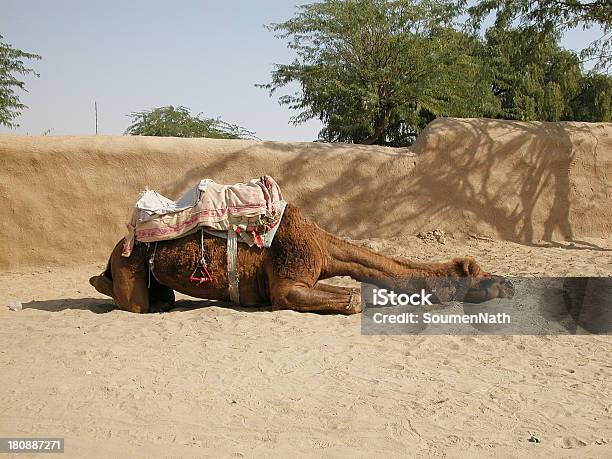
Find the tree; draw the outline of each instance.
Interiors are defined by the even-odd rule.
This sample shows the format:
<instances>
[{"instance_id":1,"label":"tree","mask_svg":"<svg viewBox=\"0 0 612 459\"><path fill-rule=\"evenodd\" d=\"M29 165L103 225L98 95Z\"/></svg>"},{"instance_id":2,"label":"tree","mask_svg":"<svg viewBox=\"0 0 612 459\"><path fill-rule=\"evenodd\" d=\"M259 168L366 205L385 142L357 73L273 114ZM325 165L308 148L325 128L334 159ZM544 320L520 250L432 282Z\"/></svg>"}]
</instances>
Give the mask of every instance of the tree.
<instances>
[{"instance_id":1,"label":"tree","mask_svg":"<svg viewBox=\"0 0 612 459\"><path fill-rule=\"evenodd\" d=\"M536 37L517 29L509 29L491 28L486 32L482 58L489 70L492 92L499 101L499 111L483 115L508 119L558 121L571 118L572 114L570 103L579 93L583 76L578 56L574 52L561 49L556 39L552 34Z\"/></svg>"},{"instance_id":2,"label":"tree","mask_svg":"<svg viewBox=\"0 0 612 459\"><path fill-rule=\"evenodd\" d=\"M593 122L599 121L612 122L612 78L608 76L595 74L591 74L584 77L581 82L581 86L577 96L570 102L571 119Z\"/></svg>"},{"instance_id":3,"label":"tree","mask_svg":"<svg viewBox=\"0 0 612 459\"><path fill-rule=\"evenodd\" d=\"M206 118L199 114L192 116L188 108L181 106L175 107L167 106L139 112L134 112L129 115L132 119L130 126L126 129L125 134L132 135L178 137L202 137L222 139L256 138L254 133L240 126L217 119Z\"/></svg>"},{"instance_id":4,"label":"tree","mask_svg":"<svg viewBox=\"0 0 612 459\"><path fill-rule=\"evenodd\" d=\"M609 70L612 66L612 4L610 0L592 0L588 1L574 0L478 0L476 4L466 9L472 19L472 25L476 28L480 28L484 18L493 12L495 19L494 27L498 29L508 29L513 26L517 26L523 30L536 34L546 34L553 33L557 35L568 29L579 27L587 28L593 25L600 25L604 35L583 50L582 57L586 60L594 60L596 63L595 70ZM464 8L467 4L467 0L459 0L458 5Z\"/></svg>"},{"instance_id":5,"label":"tree","mask_svg":"<svg viewBox=\"0 0 612 459\"><path fill-rule=\"evenodd\" d=\"M41 56L14 48L9 44L2 42L2 35L0 35L0 124L10 128L17 128L19 125L13 121L18 117L27 106L20 102L19 96L16 91L18 89L26 91L25 84L20 78L30 74L39 76L34 70L26 66L24 60L40 60Z\"/></svg>"},{"instance_id":6,"label":"tree","mask_svg":"<svg viewBox=\"0 0 612 459\"><path fill-rule=\"evenodd\" d=\"M269 89L270 95L293 82L300 85L299 92L280 96L279 102L301 112L291 120L296 124L318 117L325 125L319 135L323 140L372 144L405 145L432 119L438 116L476 116L484 111L493 111L497 102L488 88L480 60L474 56L474 48L480 46L477 38L454 30L451 23L456 13L455 3L445 0L325 0L319 3L300 6L295 16L288 21L268 26L280 38L289 40L288 47L296 51L297 57L292 63L276 65L270 84L257 85Z\"/></svg>"},{"instance_id":7,"label":"tree","mask_svg":"<svg viewBox=\"0 0 612 459\"><path fill-rule=\"evenodd\" d=\"M566 120L581 121L609 121L612 108L610 89L612 85L612 77L591 72L586 75L582 70L580 58L575 52L560 47L558 37L555 31L537 33L521 28L506 28L506 24L489 28L485 35L484 45L480 56L489 72L492 92L499 102L500 111L482 115L508 119L554 121Z\"/></svg>"}]
</instances>

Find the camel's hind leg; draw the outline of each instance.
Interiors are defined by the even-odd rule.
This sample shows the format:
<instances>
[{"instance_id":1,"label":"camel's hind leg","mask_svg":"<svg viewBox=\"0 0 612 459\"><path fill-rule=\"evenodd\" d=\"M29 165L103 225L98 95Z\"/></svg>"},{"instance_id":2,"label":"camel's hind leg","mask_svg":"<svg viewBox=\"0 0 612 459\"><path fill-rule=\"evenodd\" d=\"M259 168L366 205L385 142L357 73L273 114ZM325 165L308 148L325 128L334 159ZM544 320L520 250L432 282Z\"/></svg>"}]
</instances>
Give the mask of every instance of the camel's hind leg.
<instances>
[{"instance_id":1,"label":"camel's hind leg","mask_svg":"<svg viewBox=\"0 0 612 459\"><path fill-rule=\"evenodd\" d=\"M318 284L313 287L309 287L301 283L289 280L282 280L276 283L271 294L272 307L276 310L287 309L303 312L319 312L347 314L355 314L362 311L360 295L358 289L355 289Z\"/></svg>"},{"instance_id":2,"label":"camel's hind leg","mask_svg":"<svg viewBox=\"0 0 612 459\"><path fill-rule=\"evenodd\" d=\"M150 312L166 312L173 308L175 304L175 295L174 290L161 284L151 275L151 284L149 291Z\"/></svg>"}]
</instances>

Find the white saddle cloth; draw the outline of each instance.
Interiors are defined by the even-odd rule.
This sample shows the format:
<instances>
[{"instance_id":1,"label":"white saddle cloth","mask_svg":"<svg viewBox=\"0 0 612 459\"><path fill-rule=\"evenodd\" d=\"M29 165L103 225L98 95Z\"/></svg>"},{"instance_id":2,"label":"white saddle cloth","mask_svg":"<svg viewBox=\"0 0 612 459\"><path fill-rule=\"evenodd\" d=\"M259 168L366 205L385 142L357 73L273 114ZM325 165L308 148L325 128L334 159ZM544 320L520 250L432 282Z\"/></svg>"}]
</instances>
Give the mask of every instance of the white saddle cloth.
<instances>
[{"instance_id":1,"label":"white saddle cloth","mask_svg":"<svg viewBox=\"0 0 612 459\"><path fill-rule=\"evenodd\" d=\"M204 179L185 193L175 201L168 198L153 190L146 190L142 192L138 201L136 202L135 207L143 212L146 216L163 215L169 213L181 211L195 206L199 199L200 193L206 191L209 179Z\"/></svg>"},{"instance_id":2,"label":"white saddle cloth","mask_svg":"<svg viewBox=\"0 0 612 459\"><path fill-rule=\"evenodd\" d=\"M130 255L135 241L150 242L179 238L189 234L201 226L208 230L217 231L235 230L243 242L260 246L268 246L271 241L266 235L273 234L280 221L285 204L278 184L269 176L264 176L245 183L230 185L219 184L210 179L204 179L175 201L168 198L152 190L142 192L134 208L128 227L128 234L125 239L123 253L126 257Z\"/></svg>"}]
</instances>

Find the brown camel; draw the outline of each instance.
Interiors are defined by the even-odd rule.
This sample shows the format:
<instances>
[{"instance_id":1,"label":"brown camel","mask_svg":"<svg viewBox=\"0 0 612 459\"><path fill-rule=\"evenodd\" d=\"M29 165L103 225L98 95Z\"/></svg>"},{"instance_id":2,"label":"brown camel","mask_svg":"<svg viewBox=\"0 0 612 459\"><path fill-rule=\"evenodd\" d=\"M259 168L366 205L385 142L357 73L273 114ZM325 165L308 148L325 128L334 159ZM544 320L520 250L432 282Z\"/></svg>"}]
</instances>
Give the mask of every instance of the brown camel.
<instances>
[{"instance_id":1,"label":"brown camel","mask_svg":"<svg viewBox=\"0 0 612 459\"><path fill-rule=\"evenodd\" d=\"M458 258L446 263L425 264L397 258L390 258L345 241L325 231L302 216L298 208L288 204L271 247L265 249L239 244L237 260L238 270L240 302L243 307L271 305L274 310L289 309L297 311L354 314L363 311L358 290L328 285L317 281L336 276L349 276L357 281L368 282L397 292L414 292L417 286L409 280L422 278L469 277L468 301L479 302L494 298L512 296L512 288L503 278L485 273L472 258ZM226 246L226 240L204 234L203 253L213 277L212 281L198 285L190 281L190 276L202 255L200 232L182 238L150 244L138 244L129 258L121 256L122 241L113 249L106 271L90 279L90 283L101 293L112 297L121 309L140 313L164 311L174 307L174 290L195 297L214 300L229 301ZM153 275L149 277L148 262L155 249Z\"/></svg>"}]
</instances>

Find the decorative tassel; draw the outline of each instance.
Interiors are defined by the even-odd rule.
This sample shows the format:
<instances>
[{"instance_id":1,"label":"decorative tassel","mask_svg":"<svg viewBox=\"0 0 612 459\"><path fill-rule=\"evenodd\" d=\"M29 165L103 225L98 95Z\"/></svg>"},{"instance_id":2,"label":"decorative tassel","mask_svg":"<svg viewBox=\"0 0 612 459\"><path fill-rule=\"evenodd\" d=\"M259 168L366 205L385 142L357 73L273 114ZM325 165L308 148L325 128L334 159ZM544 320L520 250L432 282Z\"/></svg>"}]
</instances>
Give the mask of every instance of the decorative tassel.
<instances>
[{"instance_id":1,"label":"decorative tassel","mask_svg":"<svg viewBox=\"0 0 612 459\"><path fill-rule=\"evenodd\" d=\"M202 257L194 270L190 276L189 280L193 283L197 283L197 287L205 283L212 282L214 279L208 270L206 260Z\"/></svg>"}]
</instances>

